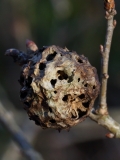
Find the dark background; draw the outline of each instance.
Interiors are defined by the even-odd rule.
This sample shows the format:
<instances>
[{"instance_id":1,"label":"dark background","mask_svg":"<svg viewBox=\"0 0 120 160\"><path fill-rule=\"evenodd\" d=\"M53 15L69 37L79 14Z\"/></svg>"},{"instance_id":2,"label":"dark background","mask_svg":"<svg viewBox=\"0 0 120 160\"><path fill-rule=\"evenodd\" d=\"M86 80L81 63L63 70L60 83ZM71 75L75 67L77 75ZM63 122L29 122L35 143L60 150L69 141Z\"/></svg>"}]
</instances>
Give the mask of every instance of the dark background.
<instances>
[{"instance_id":1,"label":"dark background","mask_svg":"<svg viewBox=\"0 0 120 160\"><path fill-rule=\"evenodd\" d=\"M105 138L106 130L96 125L89 119L73 128L70 132L64 131L60 134L55 130L47 129L49 130L43 130L39 127L35 126L33 122L29 121L27 115L23 109L23 105L19 99L19 91L20 87L18 82L20 71L20 67L13 63L13 60L4 56L5 51L10 48L15 48L26 51L25 44L26 39L32 39L40 48L44 45L57 45L61 47L66 47L70 50L74 50L79 54L84 54L89 60L91 64L97 68L99 75L100 71L100 60L99 45L104 43L106 27L106 21L104 17L103 0L86 0L82 1L74 0L17 0L1 0L0 3L0 99L7 110L12 112L16 121L36 149L41 152L45 160L85 160L99 160L103 159L116 160L120 160L120 154L119 152L120 144L119 140L111 140ZM109 74L110 76L108 84L108 105L114 118L120 121L119 115L120 97L120 20L120 1L116 0L116 8L118 14L114 17L117 21L117 25L114 32L110 55L109 68ZM7 160L5 157L11 145L11 138L8 132L0 125L0 159ZM14 146L12 152L17 154L21 154ZM8 156L12 156L9 152ZM18 159L24 159L23 157Z\"/></svg>"}]
</instances>

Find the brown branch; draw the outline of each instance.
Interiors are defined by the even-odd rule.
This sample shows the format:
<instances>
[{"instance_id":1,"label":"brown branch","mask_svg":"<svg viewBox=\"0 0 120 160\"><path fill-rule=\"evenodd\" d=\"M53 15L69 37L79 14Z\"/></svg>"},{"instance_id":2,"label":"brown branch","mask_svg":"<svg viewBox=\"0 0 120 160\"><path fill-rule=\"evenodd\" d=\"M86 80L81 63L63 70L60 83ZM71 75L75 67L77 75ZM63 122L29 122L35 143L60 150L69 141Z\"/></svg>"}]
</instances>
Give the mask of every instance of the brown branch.
<instances>
[{"instance_id":1,"label":"brown branch","mask_svg":"<svg viewBox=\"0 0 120 160\"><path fill-rule=\"evenodd\" d=\"M18 126L15 122L15 121L13 117L10 112L6 111L1 102L0 103L0 120L1 124L3 124L7 130L12 136L14 140L18 145L21 149L23 153L27 158L27 159L32 160L43 160L42 156L33 149L32 147L27 141L22 132Z\"/></svg>"}]
</instances>

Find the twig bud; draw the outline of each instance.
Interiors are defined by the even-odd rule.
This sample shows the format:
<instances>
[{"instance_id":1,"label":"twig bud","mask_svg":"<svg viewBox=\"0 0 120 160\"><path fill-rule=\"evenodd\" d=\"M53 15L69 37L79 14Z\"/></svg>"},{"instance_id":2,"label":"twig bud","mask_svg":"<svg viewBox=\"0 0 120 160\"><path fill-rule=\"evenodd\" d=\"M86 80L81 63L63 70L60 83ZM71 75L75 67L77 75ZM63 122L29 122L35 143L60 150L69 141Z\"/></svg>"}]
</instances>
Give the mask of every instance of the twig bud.
<instances>
[{"instance_id":1,"label":"twig bud","mask_svg":"<svg viewBox=\"0 0 120 160\"><path fill-rule=\"evenodd\" d=\"M104 9L109 12L111 12L114 8L115 10L115 1L113 0L104 0Z\"/></svg>"},{"instance_id":2,"label":"twig bud","mask_svg":"<svg viewBox=\"0 0 120 160\"><path fill-rule=\"evenodd\" d=\"M114 138L116 136L112 133L107 133L106 136L108 138Z\"/></svg>"},{"instance_id":3,"label":"twig bud","mask_svg":"<svg viewBox=\"0 0 120 160\"><path fill-rule=\"evenodd\" d=\"M103 45L100 45L100 53L102 54L104 50L104 49Z\"/></svg>"},{"instance_id":4,"label":"twig bud","mask_svg":"<svg viewBox=\"0 0 120 160\"><path fill-rule=\"evenodd\" d=\"M26 46L28 50L34 51L34 52L38 50L38 48L36 44L32 41L27 39L26 42Z\"/></svg>"},{"instance_id":5,"label":"twig bud","mask_svg":"<svg viewBox=\"0 0 120 160\"><path fill-rule=\"evenodd\" d=\"M113 22L114 27L116 27L117 23L117 21L115 19Z\"/></svg>"}]
</instances>

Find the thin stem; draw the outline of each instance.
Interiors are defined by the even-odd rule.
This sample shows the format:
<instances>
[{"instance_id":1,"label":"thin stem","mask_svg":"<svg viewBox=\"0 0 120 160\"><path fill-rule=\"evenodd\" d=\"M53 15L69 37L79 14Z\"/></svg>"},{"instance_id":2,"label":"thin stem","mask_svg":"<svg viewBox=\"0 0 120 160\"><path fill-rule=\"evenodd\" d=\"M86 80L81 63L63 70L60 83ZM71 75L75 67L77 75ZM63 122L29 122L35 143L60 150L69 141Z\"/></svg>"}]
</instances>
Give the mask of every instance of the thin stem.
<instances>
[{"instance_id":1,"label":"thin stem","mask_svg":"<svg viewBox=\"0 0 120 160\"><path fill-rule=\"evenodd\" d=\"M113 9L111 13L110 11L110 13L106 12L107 26L106 36L105 41L104 47L102 46L100 46L100 51L102 56L101 63L101 87L99 101L99 106L98 113L103 115L108 113L107 106L107 82L109 77L108 73L108 69L109 57L111 45L113 34L114 29L116 24L116 21L113 20L113 18L116 13L115 9L114 11Z\"/></svg>"},{"instance_id":2,"label":"thin stem","mask_svg":"<svg viewBox=\"0 0 120 160\"><path fill-rule=\"evenodd\" d=\"M109 115L107 107L107 82L109 77L108 72L108 68L109 56L111 45L113 34L114 29L116 25L116 21L114 20L114 16L116 13L115 7L115 3L114 0L110 0L108 1L104 1L104 7L106 11L107 27L105 42L104 47L101 44L100 47L100 51L102 56L101 67L101 87L99 101L99 107L97 111L93 113L91 112L89 116L89 117L100 125L101 125L106 128L111 132L106 135L109 138L114 138L112 137L119 138L120 138L120 124L118 123Z\"/></svg>"},{"instance_id":3,"label":"thin stem","mask_svg":"<svg viewBox=\"0 0 120 160\"><path fill-rule=\"evenodd\" d=\"M15 122L14 118L13 118L12 114L7 111L6 111L1 102L0 103L0 120L1 124L3 124L7 130L12 136L14 140L18 145L21 149L24 154L27 158L29 160L43 160L42 156L34 150L27 140L26 139L23 134L19 127Z\"/></svg>"}]
</instances>

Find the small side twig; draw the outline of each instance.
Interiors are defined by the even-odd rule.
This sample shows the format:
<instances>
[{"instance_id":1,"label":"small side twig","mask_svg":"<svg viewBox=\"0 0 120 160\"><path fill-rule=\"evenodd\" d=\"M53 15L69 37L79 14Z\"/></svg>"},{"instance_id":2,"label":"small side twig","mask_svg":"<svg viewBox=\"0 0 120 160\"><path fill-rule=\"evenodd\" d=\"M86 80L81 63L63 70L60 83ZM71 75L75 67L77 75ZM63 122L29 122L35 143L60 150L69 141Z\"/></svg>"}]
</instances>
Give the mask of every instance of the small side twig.
<instances>
[{"instance_id":1,"label":"small side twig","mask_svg":"<svg viewBox=\"0 0 120 160\"><path fill-rule=\"evenodd\" d=\"M120 138L120 124L113 119L108 113L108 115L106 114L107 115L102 115L96 114L91 112L89 116L89 117L100 125L104 127L108 130L109 130L110 133L106 134L106 137L111 138Z\"/></svg>"},{"instance_id":2,"label":"small side twig","mask_svg":"<svg viewBox=\"0 0 120 160\"><path fill-rule=\"evenodd\" d=\"M7 112L0 101L0 120L1 124L3 124L7 130L12 136L14 140L18 145L21 149L23 153L27 158L29 160L43 160L42 156L33 149L31 145L27 141L22 132L18 126L15 122L15 120L14 120L12 115L8 111Z\"/></svg>"}]
</instances>

